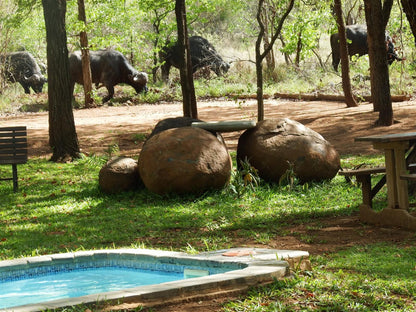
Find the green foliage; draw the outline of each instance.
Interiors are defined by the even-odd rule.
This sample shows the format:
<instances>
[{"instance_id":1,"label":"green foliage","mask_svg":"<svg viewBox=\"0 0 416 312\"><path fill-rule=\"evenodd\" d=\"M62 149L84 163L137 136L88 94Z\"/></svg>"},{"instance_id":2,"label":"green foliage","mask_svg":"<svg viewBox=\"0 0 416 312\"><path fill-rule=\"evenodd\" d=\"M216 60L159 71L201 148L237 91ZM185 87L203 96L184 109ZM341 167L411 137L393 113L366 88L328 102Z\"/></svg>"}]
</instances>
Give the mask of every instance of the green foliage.
<instances>
[{"instance_id":1,"label":"green foliage","mask_svg":"<svg viewBox=\"0 0 416 312\"><path fill-rule=\"evenodd\" d=\"M301 61L308 57L312 56L312 50L319 48L319 40L323 33L322 32L332 20L329 6L327 2L323 1L310 1L306 2L298 2L296 7L285 24L283 29L282 36L286 46L281 47L280 51L289 54L299 53L297 51L301 46L300 55Z\"/></svg>"},{"instance_id":2,"label":"green foliage","mask_svg":"<svg viewBox=\"0 0 416 312\"><path fill-rule=\"evenodd\" d=\"M286 185L290 191L291 190L292 190L294 186L298 183L295 172L293 163L288 162L289 167L284 174L280 177L279 182L279 186Z\"/></svg>"},{"instance_id":3,"label":"green foliage","mask_svg":"<svg viewBox=\"0 0 416 312\"><path fill-rule=\"evenodd\" d=\"M238 198L240 198L246 193L250 191L254 192L259 185L261 180L256 169L250 165L249 161L247 160L240 160L240 166L237 170L232 172L232 177L231 182L228 186L228 190L232 193L237 195Z\"/></svg>"}]
</instances>

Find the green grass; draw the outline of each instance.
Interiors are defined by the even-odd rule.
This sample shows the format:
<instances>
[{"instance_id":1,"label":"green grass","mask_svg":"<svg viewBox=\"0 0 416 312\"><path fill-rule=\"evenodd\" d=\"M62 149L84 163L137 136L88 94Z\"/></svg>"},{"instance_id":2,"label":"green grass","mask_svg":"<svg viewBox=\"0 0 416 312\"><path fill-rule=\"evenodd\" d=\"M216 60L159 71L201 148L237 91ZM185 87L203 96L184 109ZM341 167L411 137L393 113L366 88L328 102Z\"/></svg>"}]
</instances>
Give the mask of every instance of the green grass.
<instances>
[{"instance_id":1,"label":"green grass","mask_svg":"<svg viewBox=\"0 0 416 312\"><path fill-rule=\"evenodd\" d=\"M275 282L271 285L254 289L244 299L225 304L224 311L362 311L414 311L416 307L415 299L416 295L416 246L395 246L383 243L367 246L353 247L335 254L313 257L312 261L314 268L313 272L296 272L294 278Z\"/></svg>"},{"instance_id":2,"label":"green grass","mask_svg":"<svg viewBox=\"0 0 416 312\"><path fill-rule=\"evenodd\" d=\"M0 182L0 260L70 251L130 247L142 247L191 252L206 251L239 246L246 239L256 238L257 243L266 244L276 236L286 236L288 225L312 223L326 217L356 214L361 197L360 188L353 184L346 183L343 177L338 176L329 182L298 185L293 187L263 184L238 196L229 190L208 192L200 196L159 196L144 190L113 195L101 193L98 183L98 173L105 161L105 157L92 156L83 158L72 163L62 164L53 163L43 159L30 159L27 164L19 166L20 192L13 194L11 182ZM223 311L414 311L416 294L416 246L412 241L352 247L339 252L312 257L313 272L295 272L295 278L276 282L267 286L253 289L243 299L224 304ZM380 165L383 160L382 155L369 156L346 156L342 158L342 167L349 168L361 163ZM8 166L0 166L0 177L12 174ZM385 203L387 195L383 192L378 196L380 204ZM312 241L314 237L299 237L305 242Z\"/></svg>"},{"instance_id":3,"label":"green grass","mask_svg":"<svg viewBox=\"0 0 416 312\"><path fill-rule=\"evenodd\" d=\"M356 211L360 196L360 189L347 183L339 176L330 182L296 186L292 189L283 186L264 184L251 191L239 196L227 189L220 192L208 192L199 197L191 196L180 197L174 195L162 197L144 190L113 195L108 195L101 192L98 184L98 173L106 158L94 156L81 159L73 163L61 164L53 163L43 159L31 159L27 164L19 166L19 193L13 193L11 183L0 183L0 195L2 199L0 214L2 226L0 230L0 259L6 259L80 249L115 248L136 246L180 250L185 250L191 246L196 250L201 251L232 247L231 237L236 233L244 237L272 237L283 232L285 226L296 223L303 223L317 218L350 214ZM1 166L0 176L12 175L8 166Z\"/></svg>"}]
</instances>

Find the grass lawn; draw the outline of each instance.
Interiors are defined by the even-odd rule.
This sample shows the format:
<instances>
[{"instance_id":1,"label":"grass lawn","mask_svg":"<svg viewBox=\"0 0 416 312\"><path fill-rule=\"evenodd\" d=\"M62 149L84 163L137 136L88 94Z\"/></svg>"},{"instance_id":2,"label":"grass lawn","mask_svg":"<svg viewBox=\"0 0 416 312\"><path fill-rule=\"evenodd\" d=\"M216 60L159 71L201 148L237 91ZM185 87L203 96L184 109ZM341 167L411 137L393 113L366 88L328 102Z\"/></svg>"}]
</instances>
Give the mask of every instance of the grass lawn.
<instances>
[{"instance_id":1,"label":"grass lawn","mask_svg":"<svg viewBox=\"0 0 416 312\"><path fill-rule=\"evenodd\" d=\"M253 190L246 189L238 195L230 188L215 192L209 192L199 196L173 196L162 197L143 190L113 195L108 195L101 192L98 185L98 172L106 161L105 157L91 156L66 164L53 163L41 158L31 159L27 164L19 166L19 193L12 193L12 182L0 182L0 260L70 251L113 248L132 248L139 247L192 252L207 251L240 246L242 242L255 238L256 243L266 246L276 235L285 236L289 225L306 223L333 216L347 216L357 212L361 196L359 187L345 182L343 177L338 176L329 182L294 186L262 184ZM240 300L224 304L223 311L414 311L416 306L416 245L412 240L395 244L387 243L349 248L337 253L329 253L311 257L313 272L296 272L293 279L279 281L266 287L253 289L249 294ZM383 155L360 157L354 156L342 157L342 167L349 168L359 163L382 164ZM0 176L11 175L10 166L0 166ZM375 205L384 205L383 200ZM385 198L384 192L379 197Z\"/></svg>"}]
</instances>

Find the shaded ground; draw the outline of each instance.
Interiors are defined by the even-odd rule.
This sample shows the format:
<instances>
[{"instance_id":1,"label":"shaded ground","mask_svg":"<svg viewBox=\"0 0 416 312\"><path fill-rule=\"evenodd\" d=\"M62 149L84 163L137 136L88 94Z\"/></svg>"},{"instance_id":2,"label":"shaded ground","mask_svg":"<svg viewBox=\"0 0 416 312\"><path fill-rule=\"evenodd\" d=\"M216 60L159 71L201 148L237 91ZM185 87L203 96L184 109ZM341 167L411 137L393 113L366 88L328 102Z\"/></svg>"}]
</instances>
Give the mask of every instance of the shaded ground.
<instances>
[{"instance_id":1,"label":"shaded ground","mask_svg":"<svg viewBox=\"0 0 416 312\"><path fill-rule=\"evenodd\" d=\"M289 118L300 122L321 134L336 147L340 154L368 154L377 152L366 142L354 143L354 137L376 134L415 131L415 122L416 106L414 101L394 103L393 106L396 123L390 127L373 127L379 113L372 112L372 104L362 104L356 108L346 108L345 103L329 102L301 102L286 100L269 100L265 101L265 115L267 119L276 118ZM137 158L145 137L160 119L182 116L182 106L178 103L162 103L164 104L109 107L108 106L92 109L75 110L74 114L80 146L84 153L106 153L109 147L117 144L122 154ZM294 233L283 237L276 237L270 241L267 247L281 249L299 249L308 251L312 255L327 253L355 245L386 241L402 243L415 238L415 233L395 228L383 228L361 224L356 214L352 216L326 219L320 219L315 224L299 225L288 228L288 233ZM27 113L0 116L0 126L23 125L28 126L29 147L29 155L49 157L50 151L48 144L48 113ZM256 119L256 102L251 100L227 101L202 101L198 103L199 118L205 121ZM206 312L219 310L223 302L231 298L203 298L200 301L160 307L151 311L181 311ZM230 150L235 150L240 132L232 132L223 135ZM256 240L240 242L236 238L235 245L257 246ZM307 241L301 239L308 236Z\"/></svg>"}]
</instances>

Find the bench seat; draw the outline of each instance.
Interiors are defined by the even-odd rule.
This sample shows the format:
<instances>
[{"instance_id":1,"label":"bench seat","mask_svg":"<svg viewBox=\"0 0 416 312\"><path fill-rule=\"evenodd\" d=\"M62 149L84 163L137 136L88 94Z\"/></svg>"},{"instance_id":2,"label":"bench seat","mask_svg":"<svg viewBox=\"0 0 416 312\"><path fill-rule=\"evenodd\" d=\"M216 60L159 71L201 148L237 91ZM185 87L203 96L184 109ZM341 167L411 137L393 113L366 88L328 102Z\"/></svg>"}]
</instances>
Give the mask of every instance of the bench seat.
<instances>
[{"instance_id":1,"label":"bench seat","mask_svg":"<svg viewBox=\"0 0 416 312\"><path fill-rule=\"evenodd\" d=\"M357 182L361 183L362 195L362 203L371 207L372 207L372 199L378 192L385 183L385 177L383 177L372 189L371 184L371 175L380 174L387 172L385 167L373 167L371 168L361 168L355 169L341 170L337 173L346 177L350 177L354 176L357 178Z\"/></svg>"},{"instance_id":2,"label":"bench seat","mask_svg":"<svg viewBox=\"0 0 416 312\"><path fill-rule=\"evenodd\" d=\"M385 175L372 189L371 184L371 175L386 173L386 168L381 166L379 167L368 167L355 169L339 170L338 174L349 178L354 176L357 178L357 182L361 183L363 204L365 204L372 207L372 199L378 192L386 182L386 178ZM409 181L411 180L416 181L416 174L409 173L411 174L403 174L399 177ZM413 171L416 169L416 163L412 163L407 165L407 169Z\"/></svg>"},{"instance_id":3,"label":"bench seat","mask_svg":"<svg viewBox=\"0 0 416 312\"><path fill-rule=\"evenodd\" d=\"M400 179L411 181L416 181L416 174L408 173L409 174L404 174L400 175Z\"/></svg>"},{"instance_id":4,"label":"bench seat","mask_svg":"<svg viewBox=\"0 0 416 312\"><path fill-rule=\"evenodd\" d=\"M27 153L27 131L25 126L20 126L16 127L0 127L0 165L12 165L12 177L0 178L0 181L11 180L13 181L13 188L14 192L18 192L18 183L17 164L22 164L26 163L28 158Z\"/></svg>"}]
</instances>

